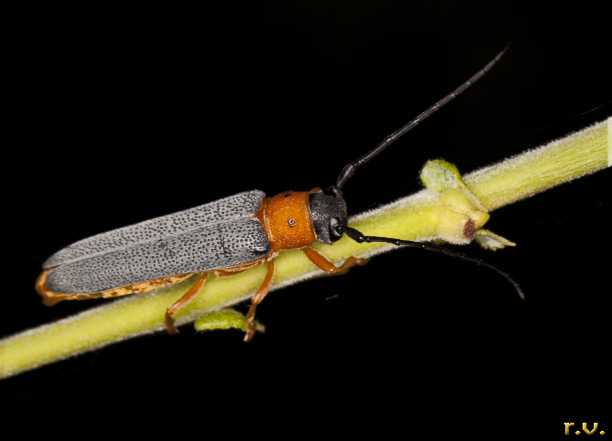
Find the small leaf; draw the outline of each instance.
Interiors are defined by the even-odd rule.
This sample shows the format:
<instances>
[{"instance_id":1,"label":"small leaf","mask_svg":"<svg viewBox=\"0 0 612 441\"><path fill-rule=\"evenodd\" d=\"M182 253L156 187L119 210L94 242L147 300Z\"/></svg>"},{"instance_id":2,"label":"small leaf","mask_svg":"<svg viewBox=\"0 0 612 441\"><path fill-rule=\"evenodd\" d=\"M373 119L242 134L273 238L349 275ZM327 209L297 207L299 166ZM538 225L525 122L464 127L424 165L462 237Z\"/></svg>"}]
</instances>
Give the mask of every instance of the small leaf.
<instances>
[{"instance_id":1,"label":"small leaf","mask_svg":"<svg viewBox=\"0 0 612 441\"><path fill-rule=\"evenodd\" d=\"M426 163L421 172L421 179L426 187L435 192L441 192L455 188L465 188L465 185L462 180L458 170L453 164L443 160L431 160Z\"/></svg>"},{"instance_id":2,"label":"small leaf","mask_svg":"<svg viewBox=\"0 0 612 441\"><path fill-rule=\"evenodd\" d=\"M474 236L474 240L481 246L486 249L494 251L503 248L507 246L515 246L516 244L503 237L496 234L488 230L480 229L476 231Z\"/></svg>"},{"instance_id":3,"label":"small leaf","mask_svg":"<svg viewBox=\"0 0 612 441\"><path fill-rule=\"evenodd\" d=\"M233 328L245 331L247 330L247 324L245 316L241 313L233 309L225 309L221 310L208 312L200 316L195 320L194 327L197 331L202 331L220 329L231 329ZM257 322L256 330L261 331L265 331L265 327Z\"/></svg>"}]
</instances>

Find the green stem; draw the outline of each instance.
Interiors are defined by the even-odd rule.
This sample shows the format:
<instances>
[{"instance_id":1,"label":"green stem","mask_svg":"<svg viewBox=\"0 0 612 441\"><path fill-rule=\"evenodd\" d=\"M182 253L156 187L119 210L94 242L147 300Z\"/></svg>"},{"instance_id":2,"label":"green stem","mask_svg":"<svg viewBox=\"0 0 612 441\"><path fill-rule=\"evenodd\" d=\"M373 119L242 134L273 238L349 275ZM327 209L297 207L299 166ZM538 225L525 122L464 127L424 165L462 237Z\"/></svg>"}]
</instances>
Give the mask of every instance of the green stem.
<instances>
[{"instance_id":1,"label":"green stem","mask_svg":"<svg viewBox=\"0 0 612 441\"><path fill-rule=\"evenodd\" d=\"M464 177L466 183L488 209L492 210L538 193L547 189L609 166L612 160L610 156L610 119L551 143L545 146L531 150L492 166L474 172Z\"/></svg>"},{"instance_id":2,"label":"green stem","mask_svg":"<svg viewBox=\"0 0 612 441\"><path fill-rule=\"evenodd\" d=\"M180 284L138 296L126 297L62 320L17 334L0 340L0 378L5 378L36 367L128 338L165 329L163 320L166 307L182 296L195 280L191 279ZM487 212L579 177L610 166L610 154L612 118L579 132L465 176L463 180L470 192L470 197L451 204L451 211L457 215L455 208L474 199L484 223L488 217ZM352 219L350 225L369 235L392 237L409 240L423 240L438 238L453 242L453 237L441 231L440 226L448 221L443 214L449 207L440 203L441 195L428 189ZM196 300L176 316L177 325L191 322L206 312L218 310L248 299L261 283L267 270L264 265L249 271L225 278L209 277L201 293ZM298 249L281 253L275 261L276 272L273 290L323 274ZM369 257L394 247L382 244L359 244L344 238L332 246L318 245L314 246L336 263L350 256ZM471 210L460 212L457 222L465 222L465 216L471 217Z\"/></svg>"}]
</instances>

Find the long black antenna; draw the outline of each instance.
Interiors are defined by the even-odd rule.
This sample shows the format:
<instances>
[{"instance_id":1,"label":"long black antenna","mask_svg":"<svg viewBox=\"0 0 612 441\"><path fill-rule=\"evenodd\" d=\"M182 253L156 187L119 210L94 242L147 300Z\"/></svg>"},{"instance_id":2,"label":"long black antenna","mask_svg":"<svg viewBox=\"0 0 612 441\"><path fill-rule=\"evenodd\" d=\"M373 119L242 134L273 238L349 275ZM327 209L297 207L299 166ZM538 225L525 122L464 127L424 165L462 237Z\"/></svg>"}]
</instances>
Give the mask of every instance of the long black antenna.
<instances>
[{"instance_id":1,"label":"long black antenna","mask_svg":"<svg viewBox=\"0 0 612 441\"><path fill-rule=\"evenodd\" d=\"M521 299L525 299L524 293L516 281L507 273L501 270L497 267L483 260L469 256L468 255L431 244L404 240L374 236L366 236L357 230L347 226L343 226L343 232L353 240L359 243L367 242L365 243L379 242L392 244L398 246L405 246L419 248L454 257L491 269L502 276L512 284Z\"/></svg>"},{"instance_id":2,"label":"long black antenna","mask_svg":"<svg viewBox=\"0 0 612 441\"><path fill-rule=\"evenodd\" d=\"M396 140L412 129L440 108L455 98L488 72L502 57L509 48L510 44L509 42L504 49L500 52L485 66L465 82L452 92L440 100L399 129L385 138L381 143L368 153L349 163L344 167L339 177L335 186L336 189L341 189L354 173L356 168L366 163L385 149Z\"/></svg>"}]
</instances>

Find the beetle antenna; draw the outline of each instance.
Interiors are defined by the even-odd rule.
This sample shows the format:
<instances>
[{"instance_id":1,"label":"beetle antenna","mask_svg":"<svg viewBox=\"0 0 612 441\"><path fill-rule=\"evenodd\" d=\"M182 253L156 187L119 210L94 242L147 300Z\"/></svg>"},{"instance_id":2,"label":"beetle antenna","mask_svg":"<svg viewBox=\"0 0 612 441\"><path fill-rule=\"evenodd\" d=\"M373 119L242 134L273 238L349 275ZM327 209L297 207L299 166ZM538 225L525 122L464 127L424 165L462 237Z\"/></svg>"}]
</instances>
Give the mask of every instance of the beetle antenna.
<instances>
[{"instance_id":1,"label":"beetle antenna","mask_svg":"<svg viewBox=\"0 0 612 441\"><path fill-rule=\"evenodd\" d=\"M495 56L491 61L475 74L452 92L427 109L398 130L384 138L383 141L372 150L359 158L347 164L343 169L339 177L335 186L337 189L341 189L354 173L356 168L366 163L384 150L396 140L405 134L446 104L455 98L488 72L502 57L511 45L508 42L504 49Z\"/></svg>"},{"instance_id":2,"label":"beetle antenna","mask_svg":"<svg viewBox=\"0 0 612 441\"><path fill-rule=\"evenodd\" d=\"M520 298L524 300L525 296L522 290L516 281L507 273L501 270L497 267L481 259L469 256L468 255L431 244L397 239L374 236L366 236L357 230L346 225L342 231L353 240L359 243L367 242L365 243L379 242L392 244L398 246L403 246L419 248L453 257L476 264L476 265L486 267L496 272L502 276L513 285Z\"/></svg>"}]
</instances>

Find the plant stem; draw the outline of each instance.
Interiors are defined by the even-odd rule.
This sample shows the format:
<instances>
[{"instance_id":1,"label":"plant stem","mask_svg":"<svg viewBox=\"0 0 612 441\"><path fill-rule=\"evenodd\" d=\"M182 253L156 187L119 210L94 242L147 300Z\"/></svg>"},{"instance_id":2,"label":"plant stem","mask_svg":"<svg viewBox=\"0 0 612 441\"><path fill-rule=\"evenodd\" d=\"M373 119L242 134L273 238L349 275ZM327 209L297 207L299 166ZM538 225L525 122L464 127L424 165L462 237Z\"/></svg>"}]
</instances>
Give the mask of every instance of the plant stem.
<instances>
[{"instance_id":1,"label":"plant stem","mask_svg":"<svg viewBox=\"0 0 612 441\"><path fill-rule=\"evenodd\" d=\"M0 340L0 378L4 378L74 355L128 338L164 329L164 315L166 308L185 293L196 279L191 278L185 282L142 295L123 298L59 321L23 332ZM610 152L612 128L612 118L564 138L464 176L463 181L485 209L490 211L579 177L609 167L612 156ZM449 239L437 229L441 221L441 207L437 193L426 189L418 193L372 211L353 217L349 224L366 234L410 240ZM249 298L262 282L266 272L265 265L227 278L209 277L201 293L195 301L176 315L176 325L188 323L207 312L221 309ZM275 262L276 272L273 290L322 274L299 249L280 253ZM335 262L341 262L349 256L369 257L394 247L386 244L358 244L345 237L332 246L318 244L314 246Z\"/></svg>"},{"instance_id":2,"label":"plant stem","mask_svg":"<svg viewBox=\"0 0 612 441\"><path fill-rule=\"evenodd\" d=\"M543 191L554 186L564 183L609 166L611 162L610 151L610 123L610 119L594 125L581 131L550 143L542 147L531 150L495 165L484 168L464 176L464 181L490 211L500 207Z\"/></svg>"}]
</instances>

